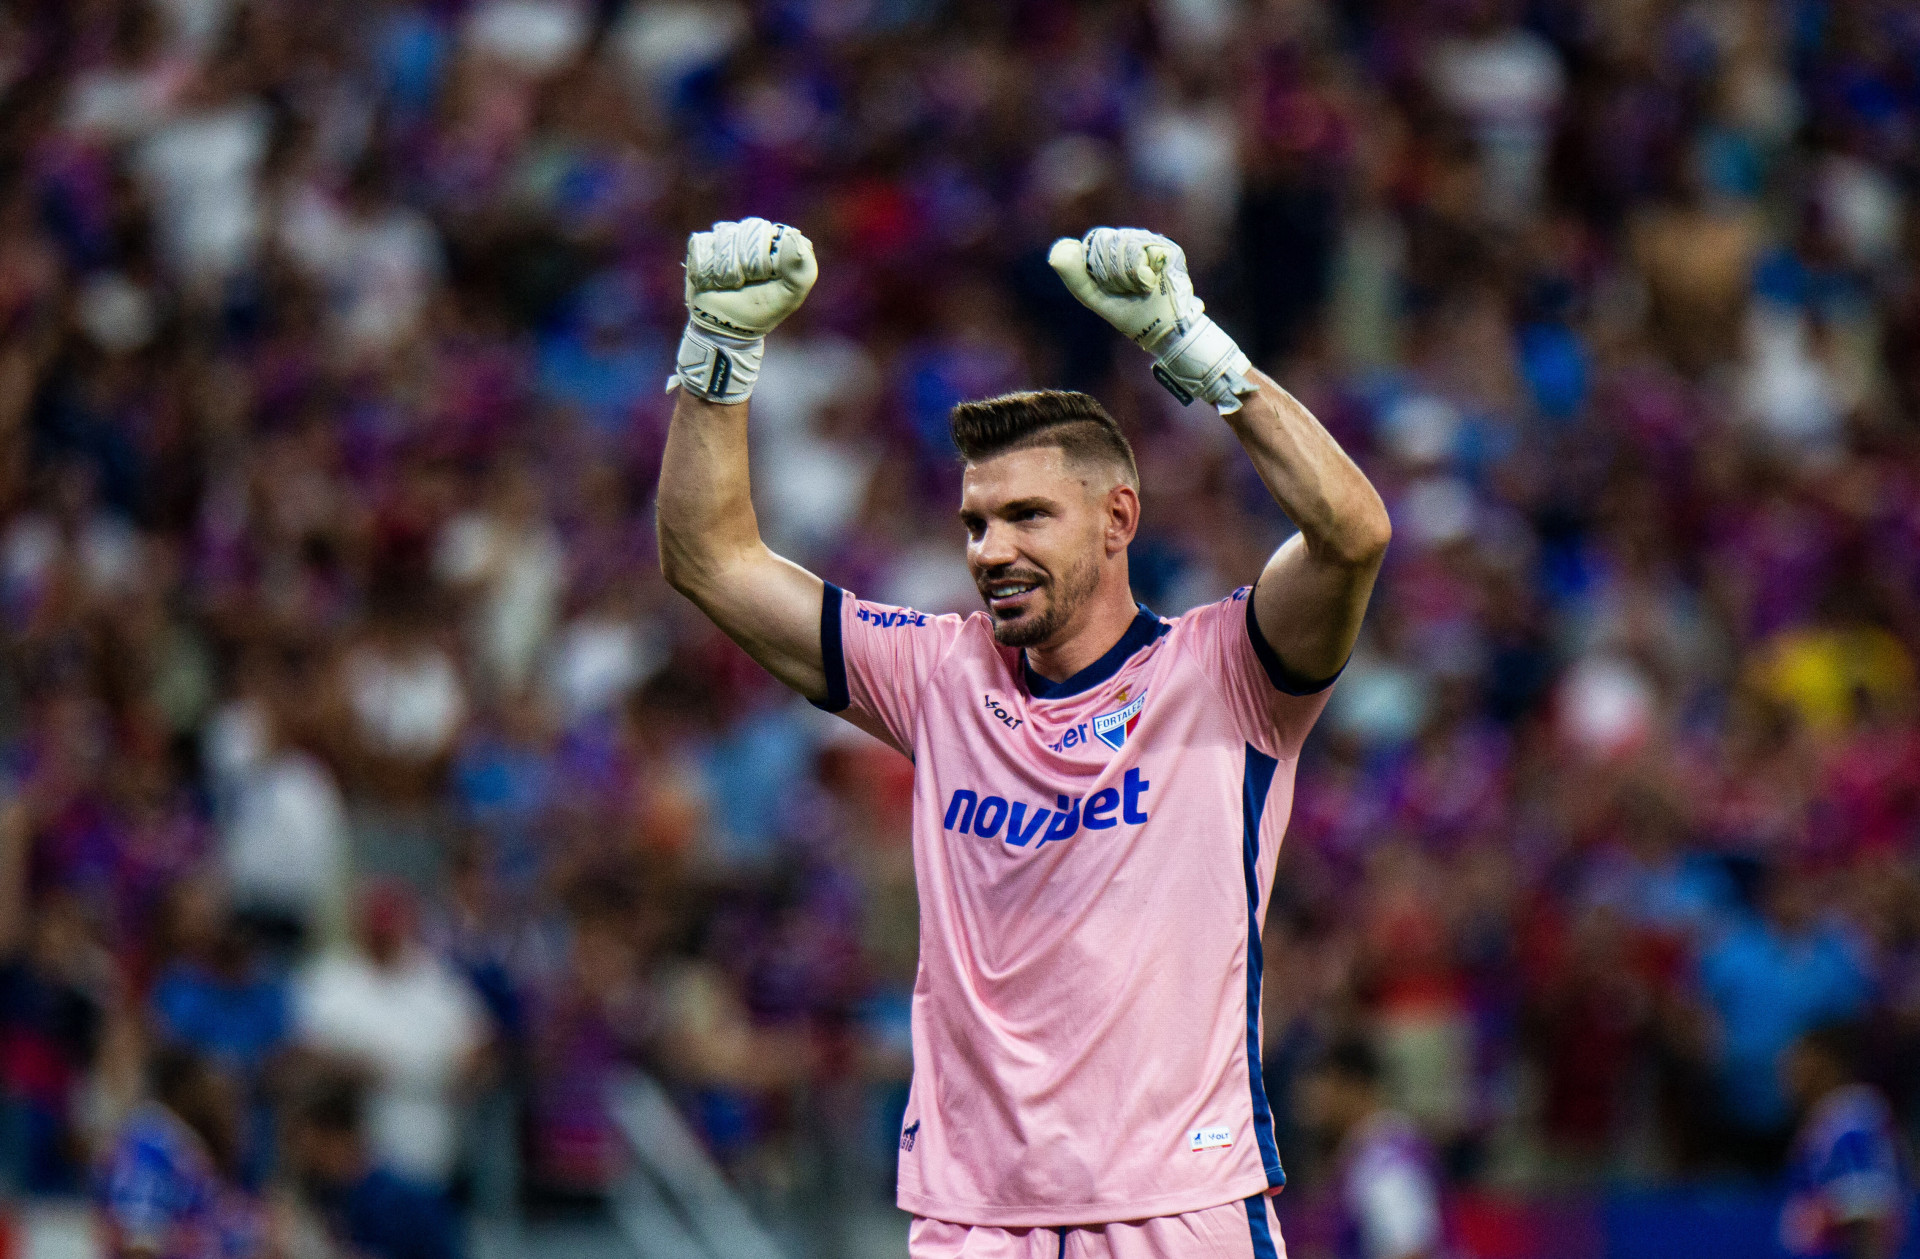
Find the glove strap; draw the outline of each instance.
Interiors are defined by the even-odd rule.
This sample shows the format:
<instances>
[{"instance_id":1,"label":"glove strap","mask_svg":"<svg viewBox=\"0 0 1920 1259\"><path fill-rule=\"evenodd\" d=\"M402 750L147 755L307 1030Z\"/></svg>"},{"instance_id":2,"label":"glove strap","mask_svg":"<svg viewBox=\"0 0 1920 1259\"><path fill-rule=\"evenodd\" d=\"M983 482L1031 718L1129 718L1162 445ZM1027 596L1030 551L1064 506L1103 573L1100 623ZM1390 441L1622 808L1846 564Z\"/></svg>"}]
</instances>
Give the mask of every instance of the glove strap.
<instances>
[{"instance_id":1,"label":"glove strap","mask_svg":"<svg viewBox=\"0 0 1920 1259\"><path fill-rule=\"evenodd\" d=\"M1258 390L1248 378L1251 362L1229 335L1209 317L1201 315L1183 329L1177 329L1162 340L1155 354L1154 377L1185 406L1198 397L1213 403L1222 416L1240 410L1242 398Z\"/></svg>"},{"instance_id":2,"label":"glove strap","mask_svg":"<svg viewBox=\"0 0 1920 1259\"><path fill-rule=\"evenodd\" d=\"M686 325L676 358L676 371L665 384L669 392L677 385L708 401L724 404L735 404L747 401L757 380L764 349L764 338L739 338L716 332L691 320Z\"/></svg>"}]
</instances>

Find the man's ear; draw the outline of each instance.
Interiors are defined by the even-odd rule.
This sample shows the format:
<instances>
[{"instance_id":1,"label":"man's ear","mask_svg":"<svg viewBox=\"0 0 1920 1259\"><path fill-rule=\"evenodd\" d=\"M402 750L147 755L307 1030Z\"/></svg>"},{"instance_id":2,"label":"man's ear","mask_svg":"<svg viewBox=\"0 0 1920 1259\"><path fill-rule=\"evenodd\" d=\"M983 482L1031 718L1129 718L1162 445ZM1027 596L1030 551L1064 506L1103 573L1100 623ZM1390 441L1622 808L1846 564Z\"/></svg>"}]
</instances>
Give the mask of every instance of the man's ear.
<instances>
[{"instance_id":1,"label":"man's ear","mask_svg":"<svg viewBox=\"0 0 1920 1259\"><path fill-rule=\"evenodd\" d=\"M1105 503L1106 519L1106 550L1110 556L1126 549L1136 535L1140 519L1140 504L1137 491L1125 482L1120 482L1108 490Z\"/></svg>"}]
</instances>

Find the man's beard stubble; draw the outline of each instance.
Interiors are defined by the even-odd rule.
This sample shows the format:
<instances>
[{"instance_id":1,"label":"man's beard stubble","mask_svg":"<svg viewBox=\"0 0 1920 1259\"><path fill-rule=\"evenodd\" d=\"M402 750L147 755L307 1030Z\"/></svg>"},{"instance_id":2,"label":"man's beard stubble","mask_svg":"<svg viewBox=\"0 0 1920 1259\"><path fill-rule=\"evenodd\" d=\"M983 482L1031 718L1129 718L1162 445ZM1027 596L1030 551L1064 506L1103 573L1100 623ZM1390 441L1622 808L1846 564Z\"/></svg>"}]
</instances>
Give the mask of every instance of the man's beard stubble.
<instances>
[{"instance_id":1,"label":"man's beard stubble","mask_svg":"<svg viewBox=\"0 0 1920 1259\"><path fill-rule=\"evenodd\" d=\"M996 642L1005 646L1028 648L1044 645L1069 623L1079 608L1092 594L1099 581L1099 565L1090 559L1071 567L1057 583L1048 578L1041 588L1046 594L1045 607L1040 611L1008 622L993 616L989 603L989 613ZM1027 577L1028 573L997 573L994 579L1003 580L1010 576Z\"/></svg>"}]
</instances>

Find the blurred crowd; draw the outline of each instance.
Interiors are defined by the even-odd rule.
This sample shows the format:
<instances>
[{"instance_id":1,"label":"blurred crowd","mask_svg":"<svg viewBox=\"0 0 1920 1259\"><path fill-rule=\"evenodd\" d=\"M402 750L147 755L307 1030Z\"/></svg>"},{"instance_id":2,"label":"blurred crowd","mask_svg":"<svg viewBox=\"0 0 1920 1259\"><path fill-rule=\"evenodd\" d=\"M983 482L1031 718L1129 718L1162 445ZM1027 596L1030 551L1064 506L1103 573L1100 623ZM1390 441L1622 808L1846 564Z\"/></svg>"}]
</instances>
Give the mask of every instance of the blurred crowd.
<instances>
[{"instance_id":1,"label":"blurred crowd","mask_svg":"<svg viewBox=\"0 0 1920 1259\"><path fill-rule=\"evenodd\" d=\"M775 548L862 595L932 610L970 609L946 416L955 401L1038 384L1097 392L1136 441L1146 489L1136 591L1169 616L1249 581L1288 528L1214 416L1178 407L1044 265L1050 240L1103 222L1151 226L1180 240L1211 310L1360 460L1387 499L1397 532L1363 640L1306 754L1268 928L1267 1075L1302 1193L1329 1155L1299 1079L1357 1036L1451 1183L1530 1187L1780 1171L1803 1101L1782 1069L1790 1045L1841 1026L1908 1133L1920 1118L1920 14L1894 0L18 0L0 11L0 1179L28 1194L90 1193L129 1252L441 1255L459 1249L445 1212L595 1204L619 1183L627 1158L606 1085L632 1066L658 1074L715 1156L760 1201L884 1192L903 1088L916 938L904 760L783 693L659 580L650 516L689 229L750 212L802 225L819 247L821 283L771 342L753 408L757 508Z\"/></svg>"}]
</instances>

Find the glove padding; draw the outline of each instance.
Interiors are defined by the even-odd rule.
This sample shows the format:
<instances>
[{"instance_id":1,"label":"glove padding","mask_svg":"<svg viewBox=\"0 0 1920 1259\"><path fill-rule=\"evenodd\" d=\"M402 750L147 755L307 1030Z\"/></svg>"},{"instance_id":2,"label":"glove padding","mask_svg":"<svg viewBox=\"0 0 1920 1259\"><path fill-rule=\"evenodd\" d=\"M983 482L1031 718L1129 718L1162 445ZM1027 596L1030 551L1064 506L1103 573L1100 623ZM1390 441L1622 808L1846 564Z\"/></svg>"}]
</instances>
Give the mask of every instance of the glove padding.
<instances>
[{"instance_id":1,"label":"glove padding","mask_svg":"<svg viewBox=\"0 0 1920 1259\"><path fill-rule=\"evenodd\" d=\"M685 266L685 292L689 318L667 389L679 385L712 402L730 403L746 402L756 382L764 350L764 336L801 305L817 278L818 268L811 243L795 228L756 217L714 224L711 230L690 235Z\"/></svg>"},{"instance_id":2,"label":"glove padding","mask_svg":"<svg viewBox=\"0 0 1920 1259\"><path fill-rule=\"evenodd\" d=\"M1103 227L1090 230L1082 240L1062 238L1053 245L1048 261L1075 297L1155 357L1154 375L1184 406L1199 396L1215 404L1221 414L1233 413L1256 387L1247 377L1252 365L1230 337L1204 314L1204 304L1194 293L1182 248L1166 237L1140 229Z\"/></svg>"}]
</instances>

